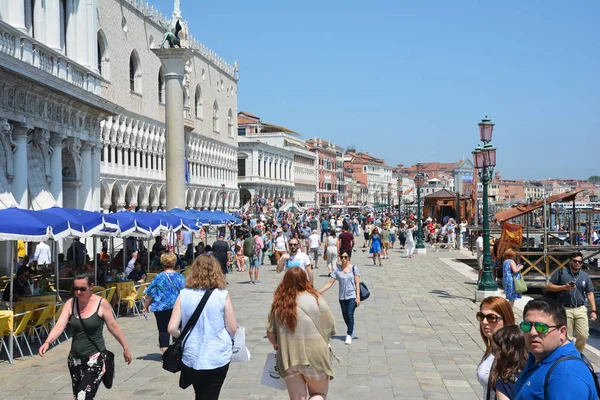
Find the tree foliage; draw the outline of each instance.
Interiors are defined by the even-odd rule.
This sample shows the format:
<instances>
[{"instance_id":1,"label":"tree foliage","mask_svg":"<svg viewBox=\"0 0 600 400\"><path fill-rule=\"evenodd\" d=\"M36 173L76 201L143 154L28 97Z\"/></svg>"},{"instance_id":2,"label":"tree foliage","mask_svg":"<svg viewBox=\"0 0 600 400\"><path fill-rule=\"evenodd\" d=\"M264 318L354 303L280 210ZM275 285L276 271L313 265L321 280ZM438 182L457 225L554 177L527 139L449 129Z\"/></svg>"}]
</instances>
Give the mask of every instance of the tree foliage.
<instances>
[{"instance_id":1,"label":"tree foliage","mask_svg":"<svg viewBox=\"0 0 600 400\"><path fill-rule=\"evenodd\" d=\"M594 184L600 184L600 176L596 175L595 175L588 177L588 181Z\"/></svg>"}]
</instances>

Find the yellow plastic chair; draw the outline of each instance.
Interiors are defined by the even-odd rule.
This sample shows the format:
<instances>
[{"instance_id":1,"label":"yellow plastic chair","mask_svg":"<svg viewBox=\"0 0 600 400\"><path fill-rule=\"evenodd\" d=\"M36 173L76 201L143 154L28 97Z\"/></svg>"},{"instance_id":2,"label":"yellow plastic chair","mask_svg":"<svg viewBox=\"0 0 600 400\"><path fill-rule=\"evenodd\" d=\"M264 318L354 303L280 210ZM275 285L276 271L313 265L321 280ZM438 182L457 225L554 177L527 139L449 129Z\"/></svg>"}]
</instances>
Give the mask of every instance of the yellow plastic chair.
<instances>
[{"instance_id":1,"label":"yellow plastic chair","mask_svg":"<svg viewBox=\"0 0 600 400\"><path fill-rule=\"evenodd\" d=\"M13 360L10 353L4 340L4 333L6 330L9 320L9 316L4 317L0 318L0 333L2 333L2 336L0 336L0 342L2 346L0 346L0 354L3 346L7 354L10 363L13 364Z\"/></svg>"},{"instance_id":2,"label":"yellow plastic chair","mask_svg":"<svg viewBox=\"0 0 600 400\"><path fill-rule=\"evenodd\" d=\"M105 291L105 297L107 301L111 306L112 311L115 318L116 319L117 319L117 315L112 307L112 300L116 291L116 287L112 287Z\"/></svg>"},{"instance_id":3,"label":"yellow plastic chair","mask_svg":"<svg viewBox=\"0 0 600 400\"><path fill-rule=\"evenodd\" d=\"M43 343L41 339L41 335L44 331L48 337L48 331L46 327L48 320L54 317L52 314L54 306L48 306L46 307L37 309L32 311L37 311L42 310L38 318L34 321L30 320L27 326L27 332L33 332L37 338L40 345L40 347ZM33 336L31 333L29 336Z\"/></svg>"},{"instance_id":4,"label":"yellow plastic chair","mask_svg":"<svg viewBox=\"0 0 600 400\"><path fill-rule=\"evenodd\" d=\"M53 328L56 324L56 323L59 319L61 314L62 314L65 304L66 303L62 303L57 309L54 318L49 321L50 324ZM65 340L68 341L69 339L68 335L67 335L66 331L63 331L64 337L65 335ZM59 345L61 342L59 338L57 337L56 341L57 341Z\"/></svg>"},{"instance_id":5,"label":"yellow plastic chair","mask_svg":"<svg viewBox=\"0 0 600 400\"><path fill-rule=\"evenodd\" d=\"M133 313L138 316L142 314L139 309L137 303L143 300L144 293L149 284L145 283L134 287L135 293L132 293L128 296L121 298L118 304L117 316L119 315L121 303L126 303L127 307L126 314L128 313L130 309L133 310Z\"/></svg>"},{"instance_id":6,"label":"yellow plastic chair","mask_svg":"<svg viewBox=\"0 0 600 400\"><path fill-rule=\"evenodd\" d=\"M33 314L33 311L29 311L13 315L14 319L13 322L17 327L11 332L7 334L12 336L16 344L23 360L24 360L24 356L20 344L19 346L18 338L25 342L30 352L31 356L34 356L28 342L26 334L27 329L27 325Z\"/></svg>"},{"instance_id":7,"label":"yellow plastic chair","mask_svg":"<svg viewBox=\"0 0 600 400\"><path fill-rule=\"evenodd\" d=\"M103 287L99 286L94 286L92 289L92 293L94 294L101 295L98 293L103 292L107 290Z\"/></svg>"}]
</instances>

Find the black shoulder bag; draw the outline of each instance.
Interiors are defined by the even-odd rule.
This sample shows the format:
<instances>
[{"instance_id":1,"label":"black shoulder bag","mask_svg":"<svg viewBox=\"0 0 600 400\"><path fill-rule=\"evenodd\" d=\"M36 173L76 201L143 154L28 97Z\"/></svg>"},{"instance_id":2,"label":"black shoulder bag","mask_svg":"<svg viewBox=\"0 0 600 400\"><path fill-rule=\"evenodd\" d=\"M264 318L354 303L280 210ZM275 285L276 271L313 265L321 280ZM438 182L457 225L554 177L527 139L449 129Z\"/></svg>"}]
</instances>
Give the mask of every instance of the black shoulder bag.
<instances>
[{"instance_id":1,"label":"black shoulder bag","mask_svg":"<svg viewBox=\"0 0 600 400\"><path fill-rule=\"evenodd\" d=\"M363 301L369 298L370 296L370 291L364 282L363 283L361 279L359 286L360 286L360 301ZM353 264L352 269L353 275L356 276L354 268L356 267Z\"/></svg>"},{"instance_id":2,"label":"black shoulder bag","mask_svg":"<svg viewBox=\"0 0 600 400\"><path fill-rule=\"evenodd\" d=\"M164 353L162 358L163 364L163 369L173 373L181 371L183 350L188 335L190 331L196 324L208 300L214 289L208 289L205 293L196 309L186 324L180 335L174 343L170 345Z\"/></svg>"},{"instance_id":3,"label":"black shoulder bag","mask_svg":"<svg viewBox=\"0 0 600 400\"><path fill-rule=\"evenodd\" d=\"M84 332L90 342L95 346L99 353L105 355L105 373L102 378L102 382L107 389L109 389L112 387L115 373L115 354L108 350L101 351L95 342L91 338L84 324L83 319L81 316L77 297L76 299L75 297L74 302L76 306L78 315L79 315L79 320L82 326ZM101 304L102 298L100 301L99 308Z\"/></svg>"}]
</instances>

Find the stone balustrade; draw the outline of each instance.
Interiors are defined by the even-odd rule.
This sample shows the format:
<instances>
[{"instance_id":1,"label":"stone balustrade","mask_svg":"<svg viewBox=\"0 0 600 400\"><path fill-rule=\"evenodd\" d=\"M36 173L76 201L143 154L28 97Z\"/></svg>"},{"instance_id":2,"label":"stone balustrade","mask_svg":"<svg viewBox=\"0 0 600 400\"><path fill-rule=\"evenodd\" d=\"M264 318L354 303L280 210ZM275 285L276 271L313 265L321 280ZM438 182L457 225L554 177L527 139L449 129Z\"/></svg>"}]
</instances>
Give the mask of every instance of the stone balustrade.
<instances>
[{"instance_id":1,"label":"stone balustrade","mask_svg":"<svg viewBox=\"0 0 600 400\"><path fill-rule=\"evenodd\" d=\"M99 75L75 62L58 52L9 25L3 21L0 21L0 52L31 65L47 73L94 94L101 95L101 85L103 78Z\"/></svg>"}]
</instances>

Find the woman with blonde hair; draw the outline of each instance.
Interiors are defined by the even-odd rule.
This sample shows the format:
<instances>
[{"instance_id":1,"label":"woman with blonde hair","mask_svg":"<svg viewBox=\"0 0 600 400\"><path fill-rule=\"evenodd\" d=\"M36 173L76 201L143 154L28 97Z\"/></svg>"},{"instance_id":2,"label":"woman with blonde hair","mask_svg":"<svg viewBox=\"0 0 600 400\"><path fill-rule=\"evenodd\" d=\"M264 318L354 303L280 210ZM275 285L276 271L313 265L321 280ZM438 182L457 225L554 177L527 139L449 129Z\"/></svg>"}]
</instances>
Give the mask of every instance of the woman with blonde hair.
<instances>
[{"instance_id":1,"label":"woman with blonde hair","mask_svg":"<svg viewBox=\"0 0 600 400\"><path fill-rule=\"evenodd\" d=\"M493 346L493 336L497 331L506 326L515 325L515 317L511 306L504 298L497 296L491 296L484 299L480 305L480 311L475 315L480 324L480 334L485 346L485 352L477 368L477 378L483 388L483 397L485 398L489 381L489 376L494 361ZM496 399L493 391L490 400Z\"/></svg>"},{"instance_id":2,"label":"woman with blonde hair","mask_svg":"<svg viewBox=\"0 0 600 400\"><path fill-rule=\"evenodd\" d=\"M232 355L232 342L231 338L237 330L237 325L230 297L225 289L226 281L219 262L213 255L202 255L197 257L188 269L186 281L186 288L182 290L176 301L168 327L169 333L175 337L179 337L181 333L180 328L185 326L205 295L208 299L196 324L189 332L183 351L181 376L179 386L185 390L191 383L194 387L196 399L208 400L218 399L220 391L227 374Z\"/></svg>"},{"instance_id":3,"label":"woman with blonde hair","mask_svg":"<svg viewBox=\"0 0 600 400\"><path fill-rule=\"evenodd\" d=\"M267 336L277 353L276 357L277 369L285 381L290 399L295 400L307 399L306 395L307 391L311 400L324 400L327 396L329 380L334 378L330 355L329 340L336 333L332 314L325 300L314 288L308 279L304 270L294 266L288 270L274 293L272 306L269 314L267 326Z\"/></svg>"},{"instance_id":4,"label":"woman with blonde hair","mask_svg":"<svg viewBox=\"0 0 600 400\"><path fill-rule=\"evenodd\" d=\"M521 271L525 267L522 265L517 265L515 261L517 252L514 248L508 248L503 255L503 276L502 280L506 299L509 301L511 308L514 306L514 301L521 298L521 294L515 291L513 276Z\"/></svg>"},{"instance_id":5,"label":"woman with blonde hair","mask_svg":"<svg viewBox=\"0 0 600 400\"><path fill-rule=\"evenodd\" d=\"M159 334L158 337L160 350L164 353L169 345L170 337L168 330L168 326L176 300L180 292L185 286L185 280L184 276L174 270L177 260L175 253L168 252L161 255L160 260L164 270L160 273L156 275L146 290L146 293L142 313L145 317L149 311L154 313Z\"/></svg>"}]
</instances>

